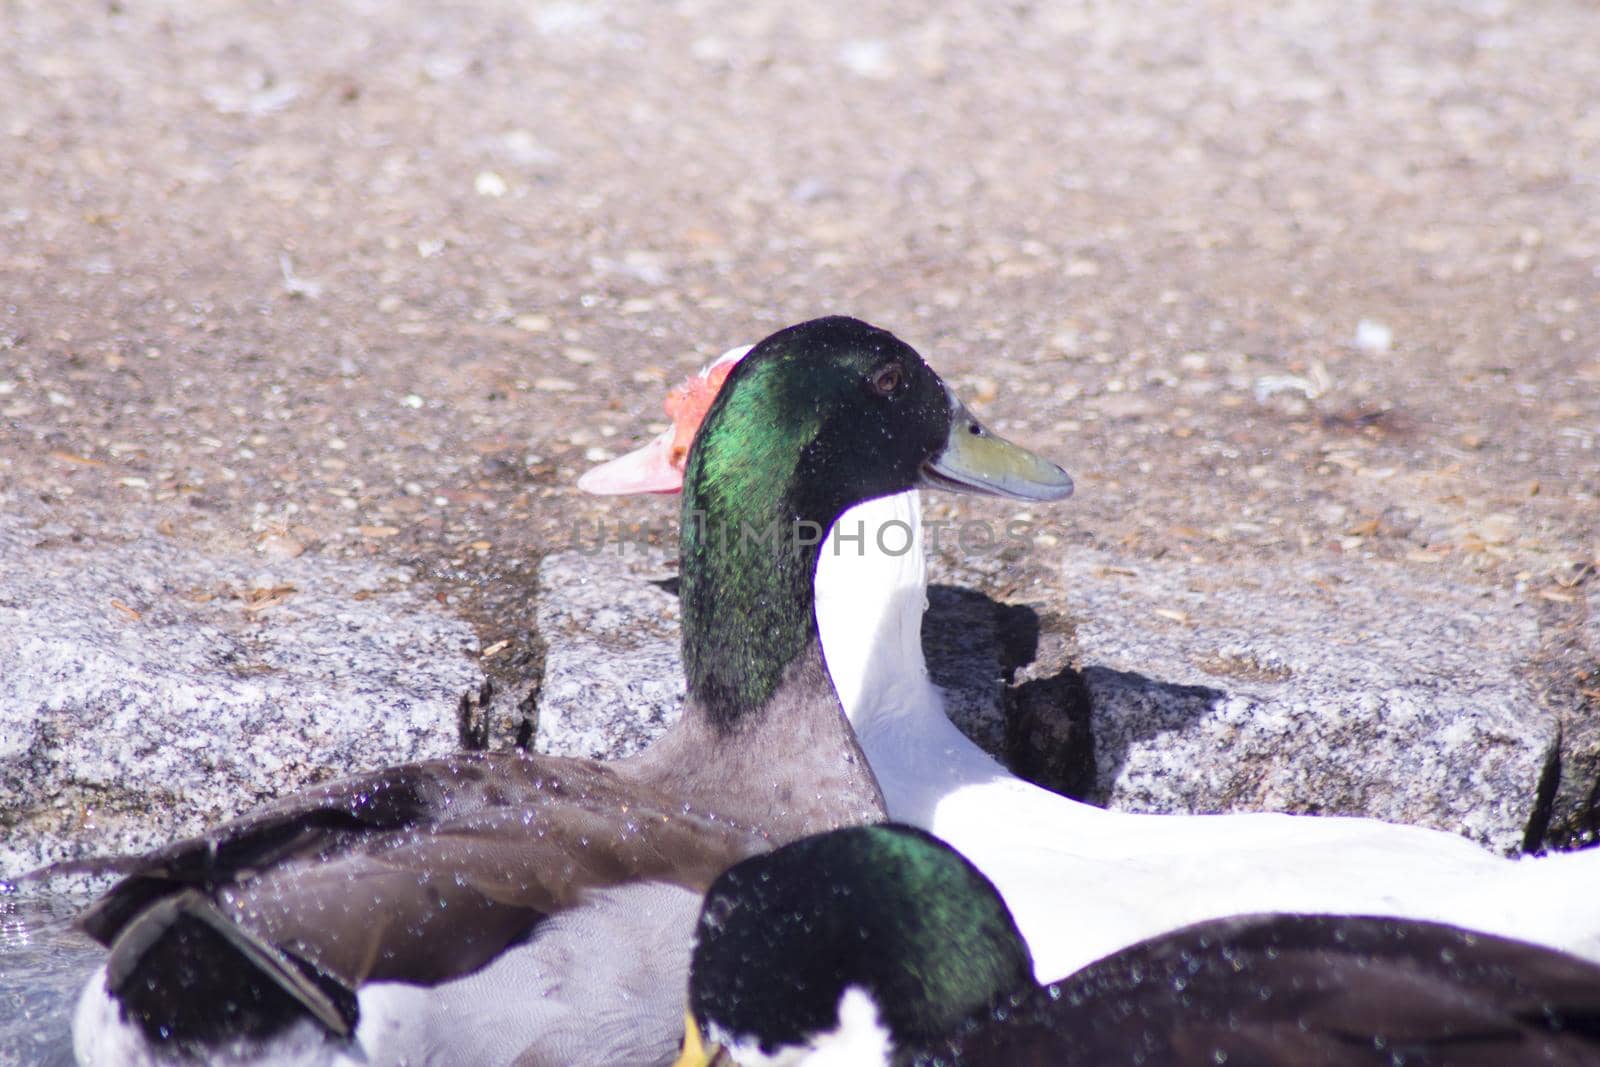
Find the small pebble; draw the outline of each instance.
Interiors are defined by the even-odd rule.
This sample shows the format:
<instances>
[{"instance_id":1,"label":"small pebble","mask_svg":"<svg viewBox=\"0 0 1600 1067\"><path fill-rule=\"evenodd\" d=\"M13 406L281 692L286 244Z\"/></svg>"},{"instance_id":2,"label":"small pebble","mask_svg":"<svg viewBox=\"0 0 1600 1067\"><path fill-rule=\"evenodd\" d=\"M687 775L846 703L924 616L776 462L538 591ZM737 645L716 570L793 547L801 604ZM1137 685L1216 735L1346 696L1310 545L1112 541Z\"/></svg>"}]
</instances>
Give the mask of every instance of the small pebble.
<instances>
[{"instance_id":1,"label":"small pebble","mask_svg":"<svg viewBox=\"0 0 1600 1067\"><path fill-rule=\"evenodd\" d=\"M1355 344L1361 351L1374 355L1384 355L1390 352L1393 341L1393 331L1385 324L1376 320L1362 319L1358 323L1355 335Z\"/></svg>"},{"instance_id":2,"label":"small pebble","mask_svg":"<svg viewBox=\"0 0 1600 1067\"><path fill-rule=\"evenodd\" d=\"M508 192L509 188L505 180L495 172L489 171L479 172L474 181L474 189L481 196L493 198L503 197Z\"/></svg>"},{"instance_id":3,"label":"small pebble","mask_svg":"<svg viewBox=\"0 0 1600 1067\"><path fill-rule=\"evenodd\" d=\"M873 39L860 39L845 42L839 47L836 56L841 65L851 73L867 79L880 80L893 77L895 70L888 45L884 41Z\"/></svg>"}]
</instances>

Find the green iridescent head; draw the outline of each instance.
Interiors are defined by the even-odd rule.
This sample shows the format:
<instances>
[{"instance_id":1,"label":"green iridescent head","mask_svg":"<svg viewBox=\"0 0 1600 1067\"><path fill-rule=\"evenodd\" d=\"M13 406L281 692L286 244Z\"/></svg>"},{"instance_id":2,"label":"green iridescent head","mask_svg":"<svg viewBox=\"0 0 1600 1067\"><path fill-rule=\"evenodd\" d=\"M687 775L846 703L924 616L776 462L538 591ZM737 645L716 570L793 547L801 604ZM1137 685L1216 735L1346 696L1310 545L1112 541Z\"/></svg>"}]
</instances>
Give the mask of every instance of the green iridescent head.
<instances>
[{"instance_id":1,"label":"green iridescent head","mask_svg":"<svg viewBox=\"0 0 1600 1067\"><path fill-rule=\"evenodd\" d=\"M688 456L683 483L681 549L684 657L690 695L716 722L726 725L770 697L782 672L815 633L812 590L818 546L838 516L856 503L922 486L1040 500L1070 494L1071 481L1060 468L990 434L979 425L915 351L890 333L853 319L833 316L787 328L759 343L733 370L709 410Z\"/></svg>"},{"instance_id":2,"label":"green iridescent head","mask_svg":"<svg viewBox=\"0 0 1600 1067\"><path fill-rule=\"evenodd\" d=\"M807 838L735 865L714 883L705 899L695 936L689 991L689 1015L701 1034L725 1047L758 1048L765 1054L806 1046L841 1028L841 1003L850 988L868 996L895 1048L921 1046L953 1031L962 1021L1033 985L1032 959L1008 910L990 881L960 854L926 832L907 826L889 824L849 828Z\"/></svg>"}]
</instances>

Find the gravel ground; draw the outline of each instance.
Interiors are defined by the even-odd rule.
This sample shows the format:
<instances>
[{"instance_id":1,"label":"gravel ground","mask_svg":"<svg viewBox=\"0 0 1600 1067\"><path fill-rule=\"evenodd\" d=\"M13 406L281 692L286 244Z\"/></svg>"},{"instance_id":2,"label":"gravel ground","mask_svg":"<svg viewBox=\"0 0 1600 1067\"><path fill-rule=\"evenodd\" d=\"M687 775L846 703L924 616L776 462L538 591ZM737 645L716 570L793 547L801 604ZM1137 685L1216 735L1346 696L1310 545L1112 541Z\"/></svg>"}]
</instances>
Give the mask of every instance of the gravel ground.
<instances>
[{"instance_id":1,"label":"gravel ground","mask_svg":"<svg viewBox=\"0 0 1600 1067\"><path fill-rule=\"evenodd\" d=\"M1064 461L1080 489L1032 551L942 561L995 595L1063 604L1060 561L1079 546L1236 565L1343 553L1511 588L1541 619L1544 653L1528 667L1560 707L1600 711L1600 667L1586 606L1600 552L1600 26L1585 3L1010 4L819 3L277 3L0 0L0 504L56 538L117 543L157 530L177 552L366 557L420 568L442 600L474 621L492 668L514 683L538 668L531 604L537 559L574 541L574 522L602 517L671 526L662 501L590 501L570 487L578 472L660 428L662 389L721 349L818 313L852 313L892 329L920 348L995 428ZM940 501L946 512L1010 517L1006 504Z\"/></svg>"}]
</instances>

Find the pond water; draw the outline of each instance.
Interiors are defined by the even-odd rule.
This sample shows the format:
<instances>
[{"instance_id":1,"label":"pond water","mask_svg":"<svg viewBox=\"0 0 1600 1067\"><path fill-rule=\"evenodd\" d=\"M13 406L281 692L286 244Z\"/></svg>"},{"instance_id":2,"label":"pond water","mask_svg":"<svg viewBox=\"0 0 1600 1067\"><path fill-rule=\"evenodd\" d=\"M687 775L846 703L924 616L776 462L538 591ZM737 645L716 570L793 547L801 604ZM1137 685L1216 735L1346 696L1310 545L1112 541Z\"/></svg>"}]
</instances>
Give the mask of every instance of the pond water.
<instances>
[{"instance_id":1,"label":"pond water","mask_svg":"<svg viewBox=\"0 0 1600 1067\"><path fill-rule=\"evenodd\" d=\"M71 927L72 918L87 902L87 898L31 893L0 896L0 1065L23 1067L70 1067L73 1062L70 1038L70 1019L77 995L88 976L103 959L105 950Z\"/></svg>"}]
</instances>

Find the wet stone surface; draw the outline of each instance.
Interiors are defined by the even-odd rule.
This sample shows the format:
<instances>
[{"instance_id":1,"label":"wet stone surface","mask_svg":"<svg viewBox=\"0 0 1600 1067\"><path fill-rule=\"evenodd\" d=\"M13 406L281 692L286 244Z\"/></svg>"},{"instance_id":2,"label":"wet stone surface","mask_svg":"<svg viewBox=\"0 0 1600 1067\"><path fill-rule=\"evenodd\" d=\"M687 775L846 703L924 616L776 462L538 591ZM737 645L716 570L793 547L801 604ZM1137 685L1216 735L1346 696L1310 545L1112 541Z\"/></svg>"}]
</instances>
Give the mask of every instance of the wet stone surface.
<instances>
[{"instance_id":1,"label":"wet stone surface","mask_svg":"<svg viewBox=\"0 0 1600 1067\"><path fill-rule=\"evenodd\" d=\"M484 681L474 659L478 639L468 625L438 610L399 567L330 561L311 555L277 561L181 552L158 534L122 542L75 542L68 531L0 516L0 629L0 875L12 875L54 860L148 847L188 834L306 784L353 771L452 752L459 747L458 711L463 693L476 692Z\"/></svg>"},{"instance_id":2,"label":"wet stone surface","mask_svg":"<svg viewBox=\"0 0 1600 1067\"><path fill-rule=\"evenodd\" d=\"M641 752L680 713L684 695L678 631L679 617L673 557L661 549L629 547L626 551L570 552L547 557L540 568L537 622L547 648L535 730L535 746L539 751L566 756L612 758Z\"/></svg>"},{"instance_id":3,"label":"wet stone surface","mask_svg":"<svg viewBox=\"0 0 1600 1067\"><path fill-rule=\"evenodd\" d=\"M1494 589L1428 579L1390 565L1328 561L1249 569L1130 560L1087 552L1069 562L1066 575L1077 654L1090 708L1095 770L1091 801L1129 811L1275 811L1359 814L1457 832L1500 852L1514 852L1542 830L1539 796L1560 739L1558 720L1525 674L1540 637L1535 612Z\"/></svg>"}]
</instances>

